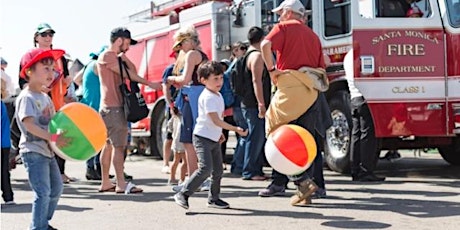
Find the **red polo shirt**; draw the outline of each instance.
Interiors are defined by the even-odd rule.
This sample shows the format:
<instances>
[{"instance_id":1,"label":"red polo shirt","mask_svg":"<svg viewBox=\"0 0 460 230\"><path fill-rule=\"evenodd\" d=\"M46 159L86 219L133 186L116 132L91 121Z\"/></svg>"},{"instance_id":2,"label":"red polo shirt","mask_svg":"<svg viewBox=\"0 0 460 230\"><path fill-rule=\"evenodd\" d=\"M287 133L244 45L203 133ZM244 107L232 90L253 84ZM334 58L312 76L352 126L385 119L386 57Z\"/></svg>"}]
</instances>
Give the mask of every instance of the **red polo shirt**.
<instances>
[{"instance_id":1,"label":"red polo shirt","mask_svg":"<svg viewBox=\"0 0 460 230\"><path fill-rule=\"evenodd\" d=\"M325 68L324 58L323 58L321 42L316 34L307 26L296 20L288 20L290 21L281 22L275 25L265 39L271 41L272 45L272 50L276 51L276 66L278 70L294 69L296 70L303 66L318 68L318 67Z\"/></svg>"}]
</instances>

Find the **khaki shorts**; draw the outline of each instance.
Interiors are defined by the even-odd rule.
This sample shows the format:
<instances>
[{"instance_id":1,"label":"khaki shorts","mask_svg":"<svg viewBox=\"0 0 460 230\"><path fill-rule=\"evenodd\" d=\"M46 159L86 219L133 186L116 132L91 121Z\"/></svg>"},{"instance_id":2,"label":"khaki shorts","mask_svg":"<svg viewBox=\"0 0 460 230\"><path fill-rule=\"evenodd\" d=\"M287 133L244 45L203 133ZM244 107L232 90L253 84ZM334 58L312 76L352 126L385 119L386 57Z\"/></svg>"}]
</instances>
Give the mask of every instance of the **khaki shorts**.
<instances>
[{"instance_id":1,"label":"khaki shorts","mask_svg":"<svg viewBox=\"0 0 460 230\"><path fill-rule=\"evenodd\" d=\"M175 153L181 153L185 152L185 150L182 143L180 141L181 123L181 119L179 116L175 115L173 115L170 120L172 121L173 130L172 134L173 138L172 149Z\"/></svg>"},{"instance_id":2,"label":"khaki shorts","mask_svg":"<svg viewBox=\"0 0 460 230\"><path fill-rule=\"evenodd\" d=\"M127 122L125 118L124 111L122 107L111 107L105 108L100 109L100 113L106 126L108 136L107 140L107 144L111 144L115 147L122 147L127 146L128 138L128 126Z\"/></svg>"}]
</instances>

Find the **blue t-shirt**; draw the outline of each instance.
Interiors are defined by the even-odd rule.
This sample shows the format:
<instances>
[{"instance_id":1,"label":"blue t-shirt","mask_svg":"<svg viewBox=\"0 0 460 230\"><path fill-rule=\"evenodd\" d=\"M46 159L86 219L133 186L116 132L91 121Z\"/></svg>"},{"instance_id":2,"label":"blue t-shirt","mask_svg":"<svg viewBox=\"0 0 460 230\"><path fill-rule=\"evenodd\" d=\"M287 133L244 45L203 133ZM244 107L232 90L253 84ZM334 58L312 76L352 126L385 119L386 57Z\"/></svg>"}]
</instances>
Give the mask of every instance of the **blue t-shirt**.
<instances>
[{"instance_id":1,"label":"blue t-shirt","mask_svg":"<svg viewBox=\"0 0 460 230\"><path fill-rule=\"evenodd\" d=\"M100 82L99 77L95 71L94 73L94 69L96 62L96 60L91 60L87 65L85 68L82 79L82 99L79 101L93 108L97 111L99 110L101 94L100 91Z\"/></svg>"},{"instance_id":2,"label":"blue t-shirt","mask_svg":"<svg viewBox=\"0 0 460 230\"><path fill-rule=\"evenodd\" d=\"M11 147L10 132L10 121L8 115L6 106L2 100L1 105L1 148L9 148Z\"/></svg>"}]
</instances>

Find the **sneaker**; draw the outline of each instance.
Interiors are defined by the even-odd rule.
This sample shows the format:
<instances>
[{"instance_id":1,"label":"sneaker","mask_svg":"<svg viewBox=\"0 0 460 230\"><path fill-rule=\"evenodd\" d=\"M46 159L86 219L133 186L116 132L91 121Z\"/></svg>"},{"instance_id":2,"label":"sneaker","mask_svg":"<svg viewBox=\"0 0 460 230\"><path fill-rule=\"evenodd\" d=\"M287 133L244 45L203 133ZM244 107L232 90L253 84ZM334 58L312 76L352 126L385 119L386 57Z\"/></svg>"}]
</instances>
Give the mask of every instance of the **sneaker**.
<instances>
[{"instance_id":1,"label":"sneaker","mask_svg":"<svg viewBox=\"0 0 460 230\"><path fill-rule=\"evenodd\" d=\"M297 189L296 194L291 197L291 205L295 205L302 202L306 199L311 197L312 194L318 190L318 186L310 179L308 179L299 183L299 184L297 187Z\"/></svg>"},{"instance_id":2,"label":"sneaker","mask_svg":"<svg viewBox=\"0 0 460 230\"><path fill-rule=\"evenodd\" d=\"M189 208L188 200L188 196L185 195L179 192L174 195L174 197L175 203L182 207L182 208L187 209Z\"/></svg>"},{"instance_id":3,"label":"sneaker","mask_svg":"<svg viewBox=\"0 0 460 230\"><path fill-rule=\"evenodd\" d=\"M87 180L101 180L101 175L98 174L96 170L97 169L91 168L87 168L85 176Z\"/></svg>"},{"instance_id":4,"label":"sneaker","mask_svg":"<svg viewBox=\"0 0 460 230\"><path fill-rule=\"evenodd\" d=\"M6 200L5 205L16 205L16 203L12 200L11 201L7 201Z\"/></svg>"},{"instance_id":5,"label":"sneaker","mask_svg":"<svg viewBox=\"0 0 460 230\"><path fill-rule=\"evenodd\" d=\"M133 180L133 176L129 175L124 172L124 176L125 180L129 180L127 181Z\"/></svg>"},{"instance_id":6,"label":"sneaker","mask_svg":"<svg viewBox=\"0 0 460 230\"><path fill-rule=\"evenodd\" d=\"M220 199L219 199L215 201L208 201L207 206L211 208L226 209L230 207L228 203Z\"/></svg>"},{"instance_id":7,"label":"sneaker","mask_svg":"<svg viewBox=\"0 0 460 230\"><path fill-rule=\"evenodd\" d=\"M184 186L184 183L180 184L177 185L172 187L172 190L175 192L180 192Z\"/></svg>"},{"instance_id":8,"label":"sneaker","mask_svg":"<svg viewBox=\"0 0 460 230\"><path fill-rule=\"evenodd\" d=\"M205 180L197 190L197 192L200 192L209 191L211 186L211 181L209 178Z\"/></svg>"},{"instance_id":9,"label":"sneaker","mask_svg":"<svg viewBox=\"0 0 460 230\"><path fill-rule=\"evenodd\" d=\"M284 196L285 194L285 186L279 186L274 184L270 184L267 188L260 191L259 191L258 195L262 197L280 196Z\"/></svg>"},{"instance_id":10,"label":"sneaker","mask_svg":"<svg viewBox=\"0 0 460 230\"><path fill-rule=\"evenodd\" d=\"M165 174L169 174L170 173L170 169L169 166L166 165L162 167L161 172Z\"/></svg>"}]
</instances>

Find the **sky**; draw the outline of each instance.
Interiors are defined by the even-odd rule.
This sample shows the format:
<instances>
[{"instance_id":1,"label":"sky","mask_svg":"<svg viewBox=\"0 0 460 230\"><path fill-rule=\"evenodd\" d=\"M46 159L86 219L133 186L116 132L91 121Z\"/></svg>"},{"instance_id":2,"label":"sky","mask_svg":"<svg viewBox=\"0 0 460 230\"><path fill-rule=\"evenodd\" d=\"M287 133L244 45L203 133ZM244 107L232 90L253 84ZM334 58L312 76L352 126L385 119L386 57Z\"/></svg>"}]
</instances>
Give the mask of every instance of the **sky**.
<instances>
[{"instance_id":1,"label":"sky","mask_svg":"<svg viewBox=\"0 0 460 230\"><path fill-rule=\"evenodd\" d=\"M13 82L17 83L18 70L21 57L25 52L33 47L33 35L38 25L43 22L48 23L56 32L53 42L53 47L57 49L64 49L73 59L78 58L85 64L89 59L89 53L98 51L102 45L109 45L110 31L114 28L120 26L126 26L128 22L127 16L133 13L150 7L150 0L79 0L75 1L63 0L0 0L0 55L8 62L8 66L5 72L13 78Z\"/></svg>"}]
</instances>

